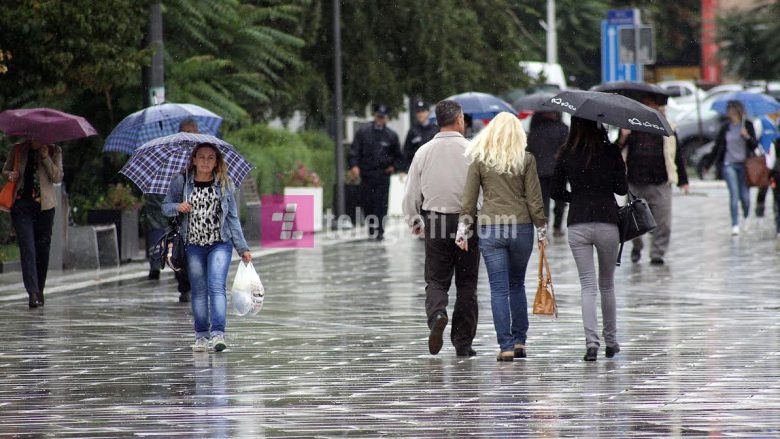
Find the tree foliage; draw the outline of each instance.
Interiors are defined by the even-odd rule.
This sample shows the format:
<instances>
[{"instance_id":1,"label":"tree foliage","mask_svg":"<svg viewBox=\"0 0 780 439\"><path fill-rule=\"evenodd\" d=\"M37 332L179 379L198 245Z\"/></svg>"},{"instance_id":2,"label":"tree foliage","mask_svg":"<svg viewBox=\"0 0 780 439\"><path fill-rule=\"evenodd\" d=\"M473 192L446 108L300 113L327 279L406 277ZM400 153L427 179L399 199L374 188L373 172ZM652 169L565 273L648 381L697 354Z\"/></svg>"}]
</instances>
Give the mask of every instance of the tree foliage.
<instances>
[{"instance_id":1,"label":"tree foliage","mask_svg":"<svg viewBox=\"0 0 780 439\"><path fill-rule=\"evenodd\" d=\"M730 11L728 15L721 16L718 21L718 40L722 46L720 53L721 58L727 60L727 74L749 79L775 79L780 78L780 18L780 2L769 2L744 11Z\"/></svg>"}]
</instances>

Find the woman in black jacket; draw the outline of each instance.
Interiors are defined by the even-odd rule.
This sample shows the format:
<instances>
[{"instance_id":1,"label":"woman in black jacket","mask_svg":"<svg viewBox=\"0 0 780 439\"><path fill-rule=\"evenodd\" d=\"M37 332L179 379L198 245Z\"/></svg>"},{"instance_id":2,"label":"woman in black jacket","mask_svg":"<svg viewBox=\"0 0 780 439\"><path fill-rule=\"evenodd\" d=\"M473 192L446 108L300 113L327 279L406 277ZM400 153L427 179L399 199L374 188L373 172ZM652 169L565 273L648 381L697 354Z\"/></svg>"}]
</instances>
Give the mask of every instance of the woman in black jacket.
<instances>
[{"instance_id":1,"label":"woman in black jacket","mask_svg":"<svg viewBox=\"0 0 780 439\"><path fill-rule=\"evenodd\" d=\"M613 357L620 349L617 340L616 307L614 287L615 262L619 251L618 206L614 194L625 195L628 189L625 164L619 148L608 141L605 130L592 121L573 117L568 138L558 153L553 179L552 196L555 201L569 202L568 227L568 241L578 270L581 286L581 303L586 345L585 361L595 361L600 343L598 332L597 295L600 291L603 323L603 334L607 357ZM598 258L598 277L595 269L594 247ZM571 187L571 192L566 189L567 181Z\"/></svg>"},{"instance_id":2,"label":"woman in black jacket","mask_svg":"<svg viewBox=\"0 0 780 439\"><path fill-rule=\"evenodd\" d=\"M717 136L710 165L715 164L718 177L725 179L729 191L732 235L740 234L739 219L739 204L743 205L743 219L748 217L750 206L749 188L746 179L745 160L749 157L755 155L754 151L758 145L754 127L751 121L747 120L744 107L741 102L733 100L727 103L727 113L728 119L722 126Z\"/></svg>"}]
</instances>

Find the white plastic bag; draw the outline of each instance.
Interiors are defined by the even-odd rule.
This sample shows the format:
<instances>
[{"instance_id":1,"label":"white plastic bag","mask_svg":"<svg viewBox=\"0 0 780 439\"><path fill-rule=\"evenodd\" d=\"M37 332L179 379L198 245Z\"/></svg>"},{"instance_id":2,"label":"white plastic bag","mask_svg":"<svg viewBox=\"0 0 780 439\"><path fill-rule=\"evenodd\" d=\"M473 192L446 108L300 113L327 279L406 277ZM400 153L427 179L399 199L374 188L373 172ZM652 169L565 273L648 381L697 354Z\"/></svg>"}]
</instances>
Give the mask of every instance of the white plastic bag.
<instances>
[{"instance_id":1,"label":"white plastic bag","mask_svg":"<svg viewBox=\"0 0 780 439\"><path fill-rule=\"evenodd\" d=\"M264 294L264 288L260 279L251 262L246 264L240 261L232 287L232 301L234 309L238 315L243 316L249 314L256 315L263 308Z\"/></svg>"}]
</instances>

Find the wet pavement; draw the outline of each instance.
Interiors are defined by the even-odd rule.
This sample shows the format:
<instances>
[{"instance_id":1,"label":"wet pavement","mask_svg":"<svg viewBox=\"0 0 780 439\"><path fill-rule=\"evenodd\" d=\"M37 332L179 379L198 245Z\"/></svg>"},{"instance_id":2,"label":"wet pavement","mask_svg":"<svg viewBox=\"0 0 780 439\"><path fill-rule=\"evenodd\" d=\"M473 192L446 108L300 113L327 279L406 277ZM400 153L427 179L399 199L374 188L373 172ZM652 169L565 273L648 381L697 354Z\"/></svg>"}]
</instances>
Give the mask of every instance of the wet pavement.
<instances>
[{"instance_id":1,"label":"wet pavement","mask_svg":"<svg viewBox=\"0 0 780 439\"><path fill-rule=\"evenodd\" d=\"M614 358L583 363L584 345L576 270L564 239L552 240L549 253L561 313L557 321L531 316L527 360L498 364L484 264L480 280L480 324L474 346L479 356L458 359L448 341L439 356L429 356L425 321L422 243L393 232L384 243L356 241L261 256L256 264L266 287L266 306L257 317L229 316L226 353L192 353L190 307L177 303L174 280L167 276L158 284L138 276L142 266L91 283L89 277L56 279L44 309L27 310L24 300L0 300L0 321L5 323L0 361L0 437L324 437L343 436L366 437L675 437L778 437L780 430L780 264L770 221L737 238L730 237L725 189L704 187L689 196L675 196L672 244L665 267L649 266L647 256L638 264L630 263L628 246L617 274L618 333L622 351ZM528 300L534 300L536 261L534 253L527 278ZM7 285L0 289L7 299L12 293Z\"/></svg>"}]
</instances>

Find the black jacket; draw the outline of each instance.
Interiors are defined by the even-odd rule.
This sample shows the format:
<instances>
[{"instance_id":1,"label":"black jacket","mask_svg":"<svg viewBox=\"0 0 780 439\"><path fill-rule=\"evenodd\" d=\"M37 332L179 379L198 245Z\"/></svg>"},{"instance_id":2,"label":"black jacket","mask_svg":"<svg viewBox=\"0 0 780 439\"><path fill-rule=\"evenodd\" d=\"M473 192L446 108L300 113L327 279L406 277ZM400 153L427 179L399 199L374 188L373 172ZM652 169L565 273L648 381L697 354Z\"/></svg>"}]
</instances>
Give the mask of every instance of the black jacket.
<instances>
[{"instance_id":1,"label":"black jacket","mask_svg":"<svg viewBox=\"0 0 780 439\"><path fill-rule=\"evenodd\" d=\"M730 122L726 121L721 127L716 137L714 149L704 159L706 169L715 164L716 175L718 179L722 179L722 170L725 158L727 148L726 141L726 134L728 130ZM745 127L749 136L746 140L746 157L751 157L755 155L754 150L758 147L758 143L754 127L750 120L745 120Z\"/></svg>"},{"instance_id":2,"label":"black jacket","mask_svg":"<svg viewBox=\"0 0 780 439\"><path fill-rule=\"evenodd\" d=\"M362 128L356 133L349 152L349 167L359 166L361 175L368 176L376 176L386 174L386 168L393 166L397 169L402 168L403 162L398 135L392 130L385 126L377 129L373 123Z\"/></svg>"},{"instance_id":3,"label":"black jacket","mask_svg":"<svg viewBox=\"0 0 780 439\"><path fill-rule=\"evenodd\" d=\"M568 128L563 122L546 119L541 119L538 123L533 125L529 132L527 142L527 150L533 154L536 160L537 166L537 172L540 177L550 177L553 175L555 166L555 156L560 146L564 144L568 136Z\"/></svg>"},{"instance_id":4,"label":"black jacket","mask_svg":"<svg viewBox=\"0 0 780 439\"><path fill-rule=\"evenodd\" d=\"M413 158L419 148L426 143L428 143L439 131L439 127L434 123L429 123L428 125L424 126L416 122L410 129L407 134L404 145L403 152L405 158L404 165L401 169L407 173Z\"/></svg>"},{"instance_id":5,"label":"black jacket","mask_svg":"<svg viewBox=\"0 0 780 439\"><path fill-rule=\"evenodd\" d=\"M605 144L600 154L593 157L587 166L585 156L580 153L565 153L556 161L552 187L552 198L558 201L563 201L569 203L568 224L596 222L618 224L618 206L614 194L623 195L627 194L628 188L625 165L619 148L611 144ZM571 186L571 192L566 190L567 181Z\"/></svg>"}]
</instances>

